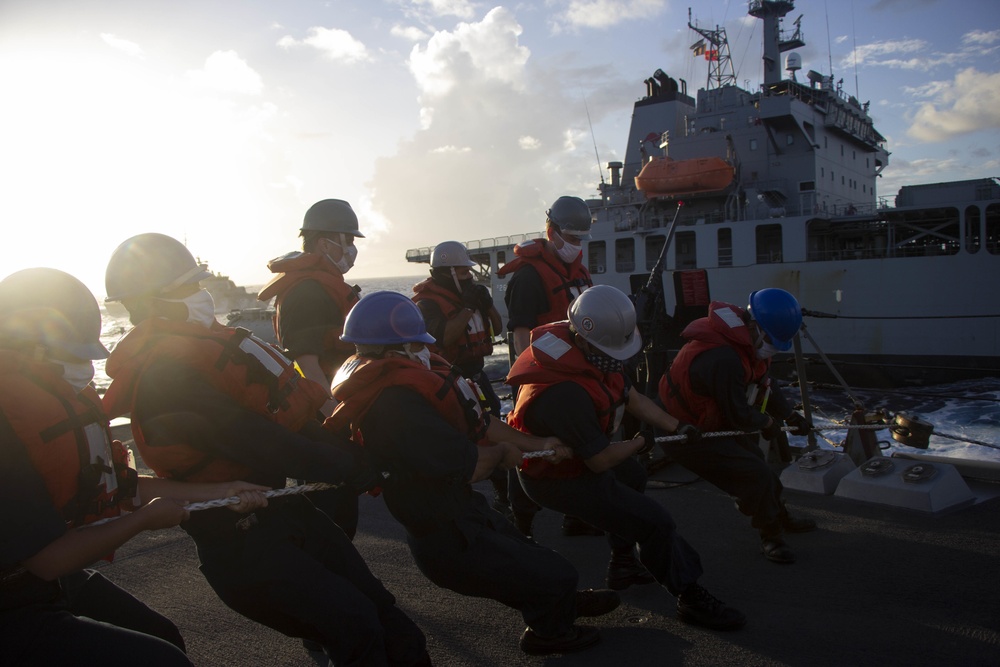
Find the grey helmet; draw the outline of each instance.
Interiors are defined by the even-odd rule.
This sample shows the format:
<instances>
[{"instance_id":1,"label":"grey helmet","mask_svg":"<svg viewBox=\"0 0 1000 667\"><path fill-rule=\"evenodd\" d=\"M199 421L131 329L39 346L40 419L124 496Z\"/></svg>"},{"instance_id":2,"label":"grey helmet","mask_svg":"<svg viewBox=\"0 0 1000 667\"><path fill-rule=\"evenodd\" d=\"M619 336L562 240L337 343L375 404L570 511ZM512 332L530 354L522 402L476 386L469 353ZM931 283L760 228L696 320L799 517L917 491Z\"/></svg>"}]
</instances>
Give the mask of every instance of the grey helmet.
<instances>
[{"instance_id":1,"label":"grey helmet","mask_svg":"<svg viewBox=\"0 0 1000 667\"><path fill-rule=\"evenodd\" d=\"M49 352L60 351L79 359L90 360L106 358L109 353L100 340L102 324L98 303L88 288L73 276L53 268L31 268L14 273L0 282L0 312L5 313L0 323L0 339L6 344L38 344Z\"/></svg>"},{"instance_id":2,"label":"grey helmet","mask_svg":"<svg viewBox=\"0 0 1000 667\"><path fill-rule=\"evenodd\" d=\"M365 237L359 230L358 218L348 202L337 199L326 199L315 203L309 208L305 214L301 231L312 231L342 233L348 234L361 238Z\"/></svg>"},{"instance_id":3,"label":"grey helmet","mask_svg":"<svg viewBox=\"0 0 1000 667\"><path fill-rule=\"evenodd\" d=\"M430 263L431 268L464 266L469 267L475 266L475 262L470 259L466 248L462 243L455 241L446 241L436 245L431 254Z\"/></svg>"},{"instance_id":4,"label":"grey helmet","mask_svg":"<svg viewBox=\"0 0 1000 667\"><path fill-rule=\"evenodd\" d=\"M629 297L616 288L606 285L598 285L587 289L570 304L568 311L568 318L574 331L590 344L615 359L624 360L631 358L642 348L642 339L636 324L636 315L634 307Z\"/></svg>"},{"instance_id":5,"label":"grey helmet","mask_svg":"<svg viewBox=\"0 0 1000 667\"><path fill-rule=\"evenodd\" d=\"M195 283L212 276L205 266L197 263L190 251L180 242L169 236L157 233L146 233L131 237L118 246L112 254L106 269L105 282L107 297L106 301L120 301L128 297L155 296L174 290L183 285Z\"/></svg>"},{"instance_id":6,"label":"grey helmet","mask_svg":"<svg viewBox=\"0 0 1000 667\"><path fill-rule=\"evenodd\" d=\"M583 241L591 238L590 232L593 219L590 210L584 201L578 197L570 196L560 196L546 212L547 221L557 226L561 233L573 236Z\"/></svg>"}]
</instances>

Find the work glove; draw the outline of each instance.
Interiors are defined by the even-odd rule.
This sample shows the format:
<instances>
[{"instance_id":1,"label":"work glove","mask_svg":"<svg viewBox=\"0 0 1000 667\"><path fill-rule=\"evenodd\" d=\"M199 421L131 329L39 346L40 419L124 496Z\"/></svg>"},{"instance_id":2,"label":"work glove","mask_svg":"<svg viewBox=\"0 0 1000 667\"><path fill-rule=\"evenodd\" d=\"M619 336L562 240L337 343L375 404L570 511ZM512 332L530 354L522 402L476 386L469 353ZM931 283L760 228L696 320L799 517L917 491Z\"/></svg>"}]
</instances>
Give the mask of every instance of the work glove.
<instances>
[{"instance_id":1,"label":"work glove","mask_svg":"<svg viewBox=\"0 0 1000 667\"><path fill-rule=\"evenodd\" d=\"M636 453L636 455L641 456L648 454L652 450L656 443L655 434L652 429L645 429L640 431L633 436L633 439L637 438L641 436L644 440L644 443L640 449Z\"/></svg>"},{"instance_id":2,"label":"work glove","mask_svg":"<svg viewBox=\"0 0 1000 667\"><path fill-rule=\"evenodd\" d=\"M479 306L479 296L476 284L470 282L464 286L461 295L461 301L463 306L474 311L478 310Z\"/></svg>"},{"instance_id":3,"label":"work glove","mask_svg":"<svg viewBox=\"0 0 1000 667\"><path fill-rule=\"evenodd\" d=\"M673 435L682 435L686 437L682 444L692 445L700 442L702 438L702 434L700 430L692 424L681 422L678 426Z\"/></svg>"},{"instance_id":4,"label":"work glove","mask_svg":"<svg viewBox=\"0 0 1000 667\"><path fill-rule=\"evenodd\" d=\"M772 440L777 437L781 430L780 422L771 418L768 425L761 427L760 432L761 436L768 440Z\"/></svg>"},{"instance_id":5,"label":"work glove","mask_svg":"<svg viewBox=\"0 0 1000 667\"><path fill-rule=\"evenodd\" d=\"M793 411L785 420L786 423L794 429L789 432L793 435L800 436L808 436L814 425L801 413L797 411Z\"/></svg>"}]
</instances>

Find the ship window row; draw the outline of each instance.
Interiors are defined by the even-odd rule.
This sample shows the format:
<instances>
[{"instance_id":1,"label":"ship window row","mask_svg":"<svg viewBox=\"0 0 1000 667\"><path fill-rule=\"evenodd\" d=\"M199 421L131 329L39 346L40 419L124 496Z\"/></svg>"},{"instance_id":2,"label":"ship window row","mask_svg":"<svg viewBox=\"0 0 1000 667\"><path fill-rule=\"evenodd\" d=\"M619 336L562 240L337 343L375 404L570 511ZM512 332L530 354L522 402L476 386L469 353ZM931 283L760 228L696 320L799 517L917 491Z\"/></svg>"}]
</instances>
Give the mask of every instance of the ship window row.
<instances>
[{"instance_id":1,"label":"ship window row","mask_svg":"<svg viewBox=\"0 0 1000 667\"><path fill-rule=\"evenodd\" d=\"M867 219L840 221L817 219L810 221L807 228L807 260L816 261L941 256L958 254L962 249L973 255L983 249L993 255L1000 255L1000 204L990 204L984 210L978 205L967 206L963 216L954 206L909 211L891 210ZM782 225L778 224L760 224L755 229L754 261L760 265L784 262ZM695 231L678 231L672 243L673 268L681 270L698 268ZM614 241L614 270L619 273L636 272L636 250L634 237ZM716 229L717 267L730 267L734 265L733 233L731 227ZM607 241L590 241L586 250L587 264L592 274L599 275L608 272ZM644 238L645 262L642 268L647 272L652 271L663 249L665 234L653 234Z\"/></svg>"}]
</instances>

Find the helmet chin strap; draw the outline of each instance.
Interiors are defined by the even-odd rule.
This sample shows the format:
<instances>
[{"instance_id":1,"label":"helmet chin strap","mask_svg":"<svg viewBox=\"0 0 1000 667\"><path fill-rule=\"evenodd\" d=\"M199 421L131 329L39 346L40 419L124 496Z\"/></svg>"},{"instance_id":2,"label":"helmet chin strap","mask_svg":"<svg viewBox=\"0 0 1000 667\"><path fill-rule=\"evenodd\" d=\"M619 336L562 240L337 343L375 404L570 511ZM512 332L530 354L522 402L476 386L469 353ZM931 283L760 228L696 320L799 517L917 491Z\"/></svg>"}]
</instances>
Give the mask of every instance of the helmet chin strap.
<instances>
[{"instance_id":1,"label":"helmet chin strap","mask_svg":"<svg viewBox=\"0 0 1000 667\"><path fill-rule=\"evenodd\" d=\"M462 290L460 282L457 277L457 273L455 267L450 267L450 273L452 277L459 294L461 294Z\"/></svg>"}]
</instances>

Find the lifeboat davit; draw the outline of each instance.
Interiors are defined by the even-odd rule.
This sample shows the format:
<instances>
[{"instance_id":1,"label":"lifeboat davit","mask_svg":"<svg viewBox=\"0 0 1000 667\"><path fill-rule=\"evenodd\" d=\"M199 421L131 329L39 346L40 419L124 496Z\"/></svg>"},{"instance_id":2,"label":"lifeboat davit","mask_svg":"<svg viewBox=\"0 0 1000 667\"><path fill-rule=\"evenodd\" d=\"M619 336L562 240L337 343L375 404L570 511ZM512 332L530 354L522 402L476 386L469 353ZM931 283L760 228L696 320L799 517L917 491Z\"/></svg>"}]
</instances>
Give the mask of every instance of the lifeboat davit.
<instances>
[{"instance_id":1,"label":"lifeboat davit","mask_svg":"<svg viewBox=\"0 0 1000 667\"><path fill-rule=\"evenodd\" d=\"M698 158L685 160L675 160L669 157L656 157L649 161L635 178L636 187L648 197L671 197L721 191L731 184L734 178L734 167L719 157Z\"/></svg>"}]
</instances>

